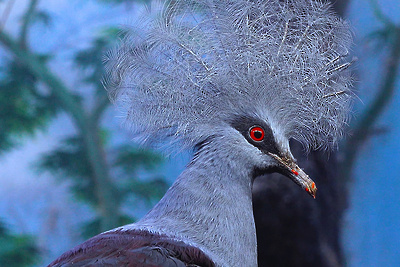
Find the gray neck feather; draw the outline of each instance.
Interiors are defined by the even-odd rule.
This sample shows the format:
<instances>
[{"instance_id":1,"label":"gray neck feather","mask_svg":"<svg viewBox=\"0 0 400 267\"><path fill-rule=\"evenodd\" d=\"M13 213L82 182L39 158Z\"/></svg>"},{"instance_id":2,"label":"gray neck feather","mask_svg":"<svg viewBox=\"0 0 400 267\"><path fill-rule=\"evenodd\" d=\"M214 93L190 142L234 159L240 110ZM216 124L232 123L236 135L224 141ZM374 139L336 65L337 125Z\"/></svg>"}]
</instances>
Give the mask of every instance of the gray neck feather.
<instances>
[{"instance_id":1,"label":"gray neck feather","mask_svg":"<svg viewBox=\"0 0 400 267\"><path fill-rule=\"evenodd\" d=\"M256 234L253 214L251 193L252 181L251 169L246 159L239 159L237 153L230 153L231 149L220 149L221 143L211 142L202 148L195 158L178 178L159 203L138 223L122 227L124 229L145 229L150 231L169 235L200 248L219 266L257 266Z\"/></svg>"}]
</instances>

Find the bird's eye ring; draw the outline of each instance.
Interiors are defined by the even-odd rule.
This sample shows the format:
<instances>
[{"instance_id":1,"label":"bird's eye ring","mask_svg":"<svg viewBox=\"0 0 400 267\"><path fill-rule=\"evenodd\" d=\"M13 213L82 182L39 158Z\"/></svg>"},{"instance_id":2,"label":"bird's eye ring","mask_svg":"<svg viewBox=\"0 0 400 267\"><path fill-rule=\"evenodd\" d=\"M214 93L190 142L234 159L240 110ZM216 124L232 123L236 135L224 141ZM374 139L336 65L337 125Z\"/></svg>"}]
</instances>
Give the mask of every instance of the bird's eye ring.
<instances>
[{"instance_id":1,"label":"bird's eye ring","mask_svg":"<svg viewBox=\"0 0 400 267\"><path fill-rule=\"evenodd\" d=\"M249 132L251 139L257 142L259 142L263 140L265 135L264 129L259 126L254 126L250 128Z\"/></svg>"}]
</instances>

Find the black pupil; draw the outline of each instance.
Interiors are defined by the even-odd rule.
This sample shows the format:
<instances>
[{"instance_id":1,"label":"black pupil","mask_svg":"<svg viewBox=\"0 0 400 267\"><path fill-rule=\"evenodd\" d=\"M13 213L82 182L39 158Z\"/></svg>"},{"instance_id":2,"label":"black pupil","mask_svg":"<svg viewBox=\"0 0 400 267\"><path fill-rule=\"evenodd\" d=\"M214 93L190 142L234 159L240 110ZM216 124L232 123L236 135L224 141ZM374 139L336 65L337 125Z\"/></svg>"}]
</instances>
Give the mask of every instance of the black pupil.
<instances>
[{"instance_id":1,"label":"black pupil","mask_svg":"<svg viewBox=\"0 0 400 267\"><path fill-rule=\"evenodd\" d=\"M257 131L253 131L255 132L253 133L255 138L257 139L261 139L262 137L262 132L258 130L255 130Z\"/></svg>"}]
</instances>

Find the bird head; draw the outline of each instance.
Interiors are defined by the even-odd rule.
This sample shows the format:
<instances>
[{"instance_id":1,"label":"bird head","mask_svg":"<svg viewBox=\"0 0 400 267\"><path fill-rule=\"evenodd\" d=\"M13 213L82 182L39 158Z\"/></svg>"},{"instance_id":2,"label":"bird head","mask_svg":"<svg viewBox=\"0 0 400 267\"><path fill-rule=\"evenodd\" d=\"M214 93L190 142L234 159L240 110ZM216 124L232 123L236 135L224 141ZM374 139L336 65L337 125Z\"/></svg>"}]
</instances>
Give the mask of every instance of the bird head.
<instances>
[{"instance_id":1,"label":"bird head","mask_svg":"<svg viewBox=\"0 0 400 267\"><path fill-rule=\"evenodd\" d=\"M244 153L248 159L253 159L254 172L278 171L289 177L315 197L316 188L314 183L297 164L289 149L289 140L294 139L301 142L306 150L334 147L340 137L347 122L352 99L350 88L352 79L347 67L351 64L346 59L352 39L348 24L329 11L329 4L311 0L289 0L285 1L265 0L188 1L178 0L154 6L150 9L152 13L140 21L141 29L127 29L119 47L109 52L106 58L108 73L106 82L111 98L125 107L126 121L132 123L134 131L141 140L153 143L170 141L180 147L193 148L205 142L218 131L225 131L226 142L237 142L244 145L230 153Z\"/></svg>"},{"instance_id":2,"label":"bird head","mask_svg":"<svg viewBox=\"0 0 400 267\"><path fill-rule=\"evenodd\" d=\"M237 117L232 121L230 126L238 132L244 140L243 145L249 149L242 153L248 154L253 154L252 163L253 161L253 178L267 173L276 172L283 174L289 178L306 191L310 195L315 198L317 189L315 183L297 164L296 160L291 152L288 139L283 136L275 127L260 119L257 119L253 117Z\"/></svg>"}]
</instances>

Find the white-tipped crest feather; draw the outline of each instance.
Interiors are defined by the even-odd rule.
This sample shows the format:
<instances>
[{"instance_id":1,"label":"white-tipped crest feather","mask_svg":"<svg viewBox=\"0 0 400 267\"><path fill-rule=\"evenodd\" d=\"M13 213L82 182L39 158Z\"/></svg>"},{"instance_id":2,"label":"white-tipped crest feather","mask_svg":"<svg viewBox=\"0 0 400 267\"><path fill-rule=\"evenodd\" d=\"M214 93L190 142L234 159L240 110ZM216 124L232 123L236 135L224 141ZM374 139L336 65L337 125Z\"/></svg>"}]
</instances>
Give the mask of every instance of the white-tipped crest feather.
<instances>
[{"instance_id":1,"label":"white-tipped crest feather","mask_svg":"<svg viewBox=\"0 0 400 267\"><path fill-rule=\"evenodd\" d=\"M233 116L255 114L288 137L300 140L307 148L331 147L342 134L343 126L347 123L352 97L349 87L352 79L347 67L350 63L345 61L352 38L348 24L329 11L330 5L319 1L303 0L222 0L218 1L206 0L193 1L177 0L156 9L156 16L150 16L146 23L142 23L140 32L130 29L118 48L108 54L107 60L109 93L112 99L124 104L127 109L127 120L133 123L133 128L143 139L159 141L168 137L182 141L187 148L203 140L218 127L228 125Z\"/></svg>"}]
</instances>

